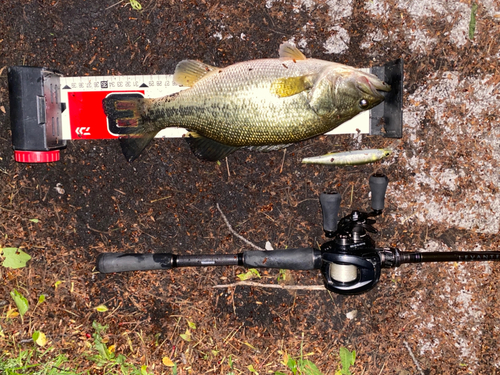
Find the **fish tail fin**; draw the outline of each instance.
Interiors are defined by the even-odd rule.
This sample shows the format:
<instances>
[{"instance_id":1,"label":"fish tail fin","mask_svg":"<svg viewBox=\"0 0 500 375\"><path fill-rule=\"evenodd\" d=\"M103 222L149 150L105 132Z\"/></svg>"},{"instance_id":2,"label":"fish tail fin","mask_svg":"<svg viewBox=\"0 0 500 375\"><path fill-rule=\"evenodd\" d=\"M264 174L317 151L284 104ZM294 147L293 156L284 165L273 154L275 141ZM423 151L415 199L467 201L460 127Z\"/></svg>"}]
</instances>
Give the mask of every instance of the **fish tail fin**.
<instances>
[{"instance_id":1,"label":"fish tail fin","mask_svg":"<svg viewBox=\"0 0 500 375\"><path fill-rule=\"evenodd\" d=\"M118 128L130 128L132 131L126 133L136 133L140 132L145 109L145 104L147 99L131 97L123 98L124 97L118 98L111 96L104 99L102 101L104 112L110 121L115 121Z\"/></svg>"},{"instance_id":2,"label":"fish tail fin","mask_svg":"<svg viewBox=\"0 0 500 375\"><path fill-rule=\"evenodd\" d=\"M104 112L108 118L109 123L112 123L114 127L120 130L120 144L124 155L127 161L131 162L137 158L155 136L158 131L151 131L146 129L145 125L147 122L145 115L145 109L150 99L138 98L124 98L123 96L119 99L113 96L103 99L103 106Z\"/></svg>"}]
</instances>

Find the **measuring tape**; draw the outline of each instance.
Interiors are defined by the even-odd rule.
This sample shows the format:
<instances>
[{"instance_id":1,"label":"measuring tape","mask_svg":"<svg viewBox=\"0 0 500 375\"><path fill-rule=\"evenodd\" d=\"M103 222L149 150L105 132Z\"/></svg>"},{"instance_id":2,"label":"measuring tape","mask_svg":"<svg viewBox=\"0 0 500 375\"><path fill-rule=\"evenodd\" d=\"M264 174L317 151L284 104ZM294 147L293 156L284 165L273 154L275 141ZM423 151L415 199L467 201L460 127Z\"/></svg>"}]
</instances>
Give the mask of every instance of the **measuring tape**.
<instances>
[{"instance_id":1,"label":"measuring tape","mask_svg":"<svg viewBox=\"0 0 500 375\"><path fill-rule=\"evenodd\" d=\"M60 157L60 150L66 147L69 140L105 139L117 138L126 133L113 122L109 122L102 108L102 100L110 95L122 95L150 98L160 97L173 94L185 88L177 85L173 82L173 75L88 76L66 77L54 70L36 67L17 66L8 68L8 75L12 136L15 160L19 162L41 163L58 161ZM401 59L383 66L363 70L373 73L392 86L392 90L382 104L369 111L365 111L327 134L367 134L398 138L402 136L402 98L403 64ZM166 128L157 134L157 138L173 138L182 137L188 130L181 128Z\"/></svg>"}]
</instances>

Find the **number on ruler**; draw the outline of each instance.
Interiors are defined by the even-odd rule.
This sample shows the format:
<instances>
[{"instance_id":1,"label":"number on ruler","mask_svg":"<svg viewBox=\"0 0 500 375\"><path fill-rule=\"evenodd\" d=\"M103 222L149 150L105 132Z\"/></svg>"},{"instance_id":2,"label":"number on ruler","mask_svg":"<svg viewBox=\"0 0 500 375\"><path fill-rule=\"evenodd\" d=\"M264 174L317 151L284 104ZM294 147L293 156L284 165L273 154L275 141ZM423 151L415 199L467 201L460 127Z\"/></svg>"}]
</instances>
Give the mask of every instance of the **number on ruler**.
<instances>
[{"instance_id":1,"label":"number on ruler","mask_svg":"<svg viewBox=\"0 0 500 375\"><path fill-rule=\"evenodd\" d=\"M101 88L108 88L108 81L101 81Z\"/></svg>"},{"instance_id":2,"label":"number on ruler","mask_svg":"<svg viewBox=\"0 0 500 375\"><path fill-rule=\"evenodd\" d=\"M124 84L120 81L117 82L117 87L122 87L123 85Z\"/></svg>"}]
</instances>

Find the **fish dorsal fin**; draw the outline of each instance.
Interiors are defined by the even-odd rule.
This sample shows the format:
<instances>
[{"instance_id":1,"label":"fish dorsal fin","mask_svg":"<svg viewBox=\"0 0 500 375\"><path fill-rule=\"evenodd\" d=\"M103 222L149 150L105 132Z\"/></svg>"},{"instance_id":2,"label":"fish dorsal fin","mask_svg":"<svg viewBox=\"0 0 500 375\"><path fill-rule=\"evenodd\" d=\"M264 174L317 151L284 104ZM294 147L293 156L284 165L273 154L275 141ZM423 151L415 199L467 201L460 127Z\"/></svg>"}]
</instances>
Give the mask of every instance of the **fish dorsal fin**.
<instances>
[{"instance_id":1,"label":"fish dorsal fin","mask_svg":"<svg viewBox=\"0 0 500 375\"><path fill-rule=\"evenodd\" d=\"M280 44L279 52L280 60L305 60L307 59L305 55L295 46L288 42L287 42Z\"/></svg>"},{"instance_id":2,"label":"fish dorsal fin","mask_svg":"<svg viewBox=\"0 0 500 375\"><path fill-rule=\"evenodd\" d=\"M314 75L303 75L305 76L289 77L281 78L277 79L271 83L270 92L280 97L287 97L295 95L312 88L314 84Z\"/></svg>"},{"instance_id":3,"label":"fish dorsal fin","mask_svg":"<svg viewBox=\"0 0 500 375\"><path fill-rule=\"evenodd\" d=\"M184 86L191 87L197 82L211 72L212 72L220 68L214 67L196 60L183 60L177 64L173 77L174 83L180 85Z\"/></svg>"},{"instance_id":4,"label":"fish dorsal fin","mask_svg":"<svg viewBox=\"0 0 500 375\"><path fill-rule=\"evenodd\" d=\"M202 136L195 132L188 132L184 137L184 138L190 146L191 150L196 157L203 160L212 161L216 161L220 160L224 158L239 148L223 144L208 138Z\"/></svg>"}]
</instances>

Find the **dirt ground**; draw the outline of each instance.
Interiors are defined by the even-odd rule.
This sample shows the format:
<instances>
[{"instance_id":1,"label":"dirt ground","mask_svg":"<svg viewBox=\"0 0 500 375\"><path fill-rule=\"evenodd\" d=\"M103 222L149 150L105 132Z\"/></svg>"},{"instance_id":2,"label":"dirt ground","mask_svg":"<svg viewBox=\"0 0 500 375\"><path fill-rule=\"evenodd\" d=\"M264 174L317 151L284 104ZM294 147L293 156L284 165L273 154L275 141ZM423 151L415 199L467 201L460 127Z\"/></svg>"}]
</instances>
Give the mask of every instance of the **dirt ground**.
<instances>
[{"instance_id":1,"label":"dirt ground","mask_svg":"<svg viewBox=\"0 0 500 375\"><path fill-rule=\"evenodd\" d=\"M136 11L125 1L0 0L0 247L20 247L33 257L26 268L15 270L0 267L0 343L4 354L35 345L29 340L34 330L43 330L56 353L65 353L76 359L86 350L94 320L109 325L109 342L136 364L146 364L154 374L173 373L161 360L167 356L177 363L178 373L250 373L249 365L259 374L290 371L282 364L284 352L297 357L302 351L324 374L334 374L338 367L340 346L357 352L352 374L494 374L500 365L499 265L492 262L407 265L383 272L380 282L371 292L356 296L339 296L323 290L288 290L241 286L220 289L213 286L238 282L237 274L247 272L241 267L183 269L103 275L95 271L95 259L100 252L172 252L182 254L217 253L229 254L251 249L230 232L217 208L218 204L236 231L262 248L268 240L275 249L315 246L324 242L318 194L334 187L343 194L342 213L369 209L368 178L374 172L383 172L390 178L385 213L378 219L375 240L378 246L397 246L402 250L435 251L500 250L498 232L500 225L500 144L498 101L500 97L500 2L492 0L479 1L473 39L468 38L472 3L461 1L329 0L265 1L142 0L143 11ZM67 76L172 73L178 61L191 57L219 67L245 60L276 56L280 42L294 40L307 55L360 67L376 65L402 57L405 61L404 136L399 140L380 137L322 136L270 153L238 151L219 164L197 160L182 139L155 140L152 146L133 164L126 163L117 141L70 141L59 162L39 165L15 163L12 152L6 67L17 65L43 66L58 70ZM300 164L301 158L333 151L392 146L396 151L384 162L364 166L338 167ZM5 317L14 304L8 293L15 288L23 293L33 307L41 293L48 299L23 319ZM300 286L323 284L318 272L290 272L288 282ZM261 271L260 284L277 284L279 270ZM82 359L79 366L100 373ZM191 330L191 342L179 336ZM107 313L94 309L104 303Z\"/></svg>"}]
</instances>

